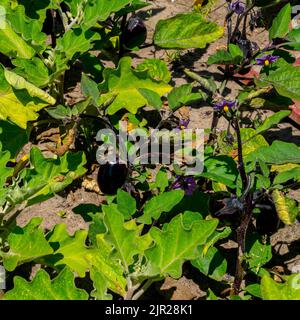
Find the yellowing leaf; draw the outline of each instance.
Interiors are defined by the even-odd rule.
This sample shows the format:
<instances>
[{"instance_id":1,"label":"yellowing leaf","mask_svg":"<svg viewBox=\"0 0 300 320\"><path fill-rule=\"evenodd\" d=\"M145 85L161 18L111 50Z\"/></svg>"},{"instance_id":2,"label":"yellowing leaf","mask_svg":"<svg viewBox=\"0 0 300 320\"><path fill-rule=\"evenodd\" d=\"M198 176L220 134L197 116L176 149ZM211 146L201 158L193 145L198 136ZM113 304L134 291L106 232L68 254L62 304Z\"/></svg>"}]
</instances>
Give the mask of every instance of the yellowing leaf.
<instances>
[{"instance_id":1,"label":"yellowing leaf","mask_svg":"<svg viewBox=\"0 0 300 320\"><path fill-rule=\"evenodd\" d=\"M9 71L6 69L4 69L4 74L7 81L11 86L18 90L21 90L26 89L30 95L32 97L36 97L46 102L51 105L54 105L56 101L54 98L44 91L27 81L22 77L18 75L13 72Z\"/></svg>"},{"instance_id":2,"label":"yellowing leaf","mask_svg":"<svg viewBox=\"0 0 300 320\"><path fill-rule=\"evenodd\" d=\"M223 35L224 28L204 19L201 13L192 12L190 13L179 14L169 19L162 20L157 24L154 36L154 43L161 48L172 49L204 48L208 44L215 41Z\"/></svg>"},{"instance_id":3,"label":"yellowing leaf","mask_svg":"<svg viewBox=\"0 0 300 320\"><path fill-rule=\"evenodd\" d=\"M147 104L147 99L138 90L142 88L152 90L162 96L169 92L172 88L171 86L162 81L155 81L149 76L147 71L136 71L131 68L131 58L125 57L120 60L118 68L114 69L107 68L104 72L104 82L100 84L100 90L102 94L100 98L100 104L104 104L111 100L114 100L109 106L107 110L108 114L112 115L124 108L130 112L135 114L139 109Z\"/></svg>"}]
</instances>

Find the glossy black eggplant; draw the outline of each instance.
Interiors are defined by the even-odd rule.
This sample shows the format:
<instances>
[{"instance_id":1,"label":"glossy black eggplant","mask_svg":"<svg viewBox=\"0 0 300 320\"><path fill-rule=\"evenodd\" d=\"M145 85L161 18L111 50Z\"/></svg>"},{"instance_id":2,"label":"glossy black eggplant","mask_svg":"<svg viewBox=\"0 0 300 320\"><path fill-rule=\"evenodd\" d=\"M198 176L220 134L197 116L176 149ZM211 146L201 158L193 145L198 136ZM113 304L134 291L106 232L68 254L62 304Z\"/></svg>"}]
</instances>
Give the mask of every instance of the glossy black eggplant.
<instances>
[{"instance_id":1,"label":"glossy black eggplant","mask_svg":"<svg viewBox=\"0 0 300 320\"><path fill-rule=\"evenodd\" d=\"M147 29L143 21L143 20L138 17L131 17L127 22L122 36L123 44L126 48L130 49L141 46L146 40L147 38Z\"/></svg>"},{"instance_id":2,"label":"glossy black eggplant","mask_svg":"<svg viewBox=\"0 0 300 320\"><path fill-rule=\"evenodd\" d=\"M97 180L100 190L105 194L112 195L116 194L118 189L122 187L125 184L128 173L128 169L126 165L125 164L117 163L107 163L100 166L97 179Z\"/></svg>"}]
</instances>

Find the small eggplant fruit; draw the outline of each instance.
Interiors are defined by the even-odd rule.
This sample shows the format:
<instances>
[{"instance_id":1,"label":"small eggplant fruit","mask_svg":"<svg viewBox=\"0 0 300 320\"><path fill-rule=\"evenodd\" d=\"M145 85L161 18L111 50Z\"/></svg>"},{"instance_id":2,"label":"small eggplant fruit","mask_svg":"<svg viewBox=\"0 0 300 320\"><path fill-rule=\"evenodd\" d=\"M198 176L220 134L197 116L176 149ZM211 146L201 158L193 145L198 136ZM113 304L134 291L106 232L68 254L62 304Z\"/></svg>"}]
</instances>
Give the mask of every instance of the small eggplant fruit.
<instances>
[{"instance_id":1,"label":"small eggplant fruit","mask_svg":"<svg viewBox=\"0 0 300 320\"><path fill-rule=\"evenodd\" d=\"M128 173L128 169L126 165L116 162L118 163L111 163L107 162L106 164L100 165L97 180L100 190L105 194L112 195L116 194L118 189L122 187L126 181L126 180Z\"/></svg>"},{"instance_id":2,"label":"small eggplant fruit","mask_svg":"<svg viewBox=\"0 0 300 320\"><path fill-rule=\"evenodd\" d=\"M146 40L147 38L147 29L142 19L136 16L132 17L127 21L124 32L122 36L124 46L129 49L133 49L133 48L141 46Z\"/></svg>"}]
</instances>

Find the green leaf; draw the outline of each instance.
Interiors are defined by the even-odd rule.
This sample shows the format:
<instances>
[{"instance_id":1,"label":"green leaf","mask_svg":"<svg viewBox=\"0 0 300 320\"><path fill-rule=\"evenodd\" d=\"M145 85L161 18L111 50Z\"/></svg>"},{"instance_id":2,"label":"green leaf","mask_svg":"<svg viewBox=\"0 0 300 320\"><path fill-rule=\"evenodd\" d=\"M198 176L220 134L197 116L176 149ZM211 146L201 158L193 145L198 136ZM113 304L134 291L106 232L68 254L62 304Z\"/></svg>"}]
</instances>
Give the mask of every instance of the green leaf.
<instances>
[{"instance_id":1,"label":"green leaf","mask_svg":"<svg viewBox=\"0 0 300 320\"><path fill-rule=\"evenodd\" d=\"M275 177L274 182L275 186L277 184L283 184L289 181L289 180L300 181L300 168L299 166L294 168L293 169L282 172L281 172Z\"/></svg>"},{"instance_id":2,"label":"green leaf","mask_svg":"<svg viewBox=\"0 0 300 320\"><path fill-rule=\"evenodd\" d=\"M91 294L91 296L98 300L112 300L112 295L107 293L107 290L108 284L105 278L100 271L92 271L91 274L91 278L93 282L94 289Z\"/></svg>"},{"instance_id":3,"label":"green leaf","mask_svg":"<svg viewBox=\"0 0 300 320\"><path fill-rule=\"evenodd\" d=\"M13 65L17 67L13 70L13 72L22 77L34 85L40 88L46 87L50 80L48 68L45 65L42 60L34 56L31 60L19 58L12 60Z\"/></svg>"},{"instance_id":4,"label":"green leaf","mask_svg":"<svg viewBox=\"0 0 300 320\"><path fill-rule=\"evenodd\" d=\"M167 172L162 169L161 170L160 169L156 175L155 186L156 187L160 189L160 192L164 192L166 188L167 188L169 184L169 180Z\"/></svg>"},{"instance_id":5,"label":"green leaf","mask_svg":"<svg viewBox=\"0 0 300 320\"><path fill-rule=\"evenodd\" d=\"M100 95L97 84L86 75L84 74L82 74L81 83L81 88L82 92L85 97L92 97L93 101L97 106L97 102L100 96Z\"/></svg>"},{"instance_id":6,"label":"green leaf","mask_svg":"<svg viewBox=\"0 0 300 320\"><path fill-rule=\"evenodd\" d=\"M115 206L111 205L103 205L102 209L104 213L104 222L106 226L107 230L104 239L115 248L111 254L111 258L121 261L124 271L128 272L128 268L134 262L133 257L144 252L144 243L141 239L140 235L143 226L136 226L135 220L131 220L125 223L123 214L119 213Z\"/></svg>"},{"instance_id":7,"label":"green leaf","mask_svg":"<svg viewBox=\"0 0 300 320\"><path fill-rule=\"evenodd\" d=\"M12 10L7 10L7 14L6 17L9 22L16 33L20 35L31 47L35 49L36 52L41 53L45 50L46 46L47 36L46 34L42 32L44 19L43 21L35 19L31 19L25 14L26 7L20 5ZM54 6L52 3L52 9ZM46 15L46 10L45 13Z\"/></svg>"},{"instance_id":8,"label":"green leaf","mask_svg":"<svg viewBox=\"0 0 300 320\"><path fill-rule=\"evenodd\" d=\"M150 77L154 79L154 80L161 81L168 83L171 81L171 74L169 70L168 69L166 62L159 59L146 59L136 67L137 72L138 71L147 71Z\"/></svg>"},{"instance_id":9,"label":"green leaf","mask_svg":"<svg viewBox=\"0 0 300 320\"><path fill-rule=\"evenodd\" d=\"M151 90L162 96L169 92L171 90L171 86L161 81L156 81L149 77L146 71L141 72L133 70L131 67L131 58L125 57L120 60L117 70L108 68L104 70L104 81L99 87L101 92L100 105L104 104L114 98L113 102L110 105L107 110L108 114L112 115L124 108L134 114L138 111L138 109L146 105L147 101L138 89L143 88Z\"/></svg>"},{"instance_id":10,"label":"green leaf","mask_svg":"<svg viewBox=\"0 0 300 320\"><path fill-rule=\"evenodd\" d=\"M129 193L122 190L123 189L118 189L117 194L117 202L118 210L123 214L125 219L130 219L132 215L136 212L136 201Z\"/></svg>"},{"instance_id":11,"label":"green leaf","mask_svg":"<svg viewBox=\"0 0 300 320\"><path fill-rule=\"evenodd\" d=\"M263 276L261 282L261 293L263 300L300 300L300 281L299 274L294 274L286 277L286 282L282 283L278 283L269 276Z\"/></svg>"},{"instance_id":12,"label":"green leaf","mask_svg":"<svg viewBox=\"0 0 300 320\"><path fill-rule=\"evenodd\" d=\"M13 188L9 190L9 195L11 203L15 205L27 200L27 205L30 205L44 201L52 197L56 193L62 191L65 187L69 185L76 179L83 175L87 170L83 167L86 163L85 155L81 152L73 153L68 152L61 157L54 159L44 158L41 151L36 147L32 147L30 154L31 169L25 169L22 172L22 184L20 185L16 184Z\"/></svg>"},{"instance_id":13,"label":"green leaf","mask_svg":"<svg viewBox=\"0 0 300 320\"><path fill-rule=\"evenodd\" d=\"M139 93L147 100L147 104L152 107L153 107L159 111L163 103L161 99L159 94L151 90L145 88L141 88L137 90L139 91Z\"/></svg>"},{"instance_id":14,"label":"green leaf","mask_svg":"<svg viewBox=\"0 0 300 320\"><path fill-rule=\"evenodd\" d=\"M42 218L33 218L24 228L18 227L12 230L8 237L9 251L4 253L3 254L3 262L4 266L8 271L12 271L19 265L23 263L32 261L43 256L53 253L53 250L45 238L43 231L39 227L42 221Z\"/></svg>"},{"instance_id":15,"label":"green leaf","mask_svg":"<svg viewBox=\"0 0 300 320\"><path fill-rule=\"evenodd\" d=\"M183 199L184 195L184 191L182 190L173 190L171 191L162 193L154 197L145 203L143 215L137 218L138 222L146 224L150 224L152 223L152 219L157 220L163 212L169 212Z\"/></svg>"},{"instance_id":16,"label":"green leaf","mask_svg":"<svg viewBox=\"0 0 300 320\"><path fill-rule=\"evenodd\" d=\"M281 141L274 141L271 146L262 147L251 153L246 157L247 161L255 161L259 159L264 162L268 164L277 164L300 163L300 149L294 144Z\"/></svg>"},{"instance_id":17,"label":"green leaf","mask_svg":"<svg viewBox=\"0 0 300 320\"><path fill-rule=\"evenodd\" d=\"M216 24L205 20L201 14L194 12L188 13L179 14L171 18L159 21L156 27L154 38L154 44L162 48L171 49L203 48L208 44L215 41L223 35L224 29Z\"/></svg>"},{"instance_id":18,"label":"green leaf","mask_svg":"<svg viewBox=\"0 0 300 320\"><path fill-rule=\"evenodd\" d=\"M230 156L224 156L220 156L212 157L207 158L204 163L204 170L201 176L214 181L222 183L231 188L235 188L236 184L236 181L238 174L237 166L235 162Z\"/></svg>"},{"instance_id":19,"label":"green leaf","mask_svg":"<svg viewBox=\"0 0 300 320\"><path fill-rule=\"evenodd\" d=\"M65 224L57 224L54 229L48 240L49 244L55 249L54 255L50 257L46 261L52 262L54 266L67 265L71 270L76 272L79 277L84 277L89 265L86 259L86 256L89 252L85 244L87 237L88 232L85 230L77 230L73 237L68 234Z\"/></svg>"},{"instance_id":20,"label":"green leaf","mask_svg":"<svg viewBox=\"0 0 300 320\"><path fill-rule=\"evenodd\" d=\"M83 23L86 28L90 28L94 26L97 22L98 21L104 21L113 13L118 11L126 6L132 2L132 0L108 0L110 1L104 0L90 0L87 5L84 11L84 19Z\"/></svg>"},{"instance_id":21,"label":"green leaf","mask_svg":"<svg viewBox=\"0 0 300 320\"><path fill-rule=\"evenodd\" d=\"M111 257L112 253L116 247L111 243L105 240L105 234L97 234L97 245L98 249L94 251L86 257L91 266L91 277L94 283L94 286L96 290L94 293L97 297L105 295L108 298L106 294L106 289L108 288L112 291L122 296L126 295L126 279L123 274L124 274L124 267L120 263L120 259L114 259Z\"/></svg>"},{"instance_id":22,"label":"green leaf","mask_svg":"<svg viewBox=\"0 0 300 320\"><path fill-rule=\"evenodd\" d=\"M229 52L225 50L219 50L208 58L208 64L239 64L242 60L244 55L242 51L239 47L239 46L233 44L229 44Z\"/></svg>"},{"instance_id":23,"label":"green leaf","mask_svg":"<svg viewBox=\"0 0 300 320\"><path fill-rule=\"evenodd\" d=\"M72 116L72 110L70 107L61 105L56 105L58 106L47 108L46 110L52 118L60 120L63 120L67 118L71 118Z\"/></svg>"},{"instance_id":24,"label":"green leaf","mask_svg":"<svg viewBox=\"0 0 300 320\"><path fill-rule=\"evenodd\" d=\"M172 110L176 110L177 109L183 105L186 105L195 101L200 100L202 99L202 95L199 93L192 94L193 85L192 83L190 84L185 84L178 87L173 88L173 89L168 95L168 100L169 106Z\"/></svg>"},{"instance_id":25,"label":"green leaf","mask_svg":"<svg viewBox=\"0 0 300 320\"><path fill-rule=\"evenodd\" d=\"M261 293L261 289L260 284L254 283L256 284L251 284L245 287L245 291L256 297L261 298L262 298Z\"/></svg>"},{"instance_id":26,"label":"green leaf","mask_svg":"<svg viewBox=\"0 0 300 320\"><path fill-rule=\"evenodd\" d=\"M289 23L290 25L292 11L290 2L282 8L276 17L273 21L272 25L269 31L269 37L270 41L276 38L281 38L285 37L289 30Z\"/></svg>"},{"instance_id":27,"label":"green leaf","mask_svg":"<svg viewBox=\"0 0 300 320\"><path fill-rule=\"evenodd\" d=\"M70 60L77 54L81 54L86 52L92 48L92 41L98 40L99 36L93 32L89 30L85 31L80 28L76 28L78 29L74 29L67 31L60 39L58 37L56 50L61 52L62 57L60 63L66 63L66 61Z\"/></svg>"},{"instance_id":28,"label":"green leaf","mask_svg":"<svg viewBox=\"0 0 300 320\"><path fill-rule=\"evenodd\" d=\"M214 247L210 247L204 256L202 247L199 249L199 253L197 258L191 261L192 265L197 268L200 272L209 277L217 281L221 281L225 274L226 274L227 268L227 263L226 259L222 256L218 249Z\"/></svg>"},{"instance_id":29,"label":"green leaf","mask_svg":"<svg viewBox=\"0 0 300 320\"><path fill-rule=\"evenodd\" d=\"M182 213L173 218L169 224L164 225L163 230L153 227L150 230L150 234L156 244L145 252L149 265L148 270L149 274L156 275L165 276L169 275L174 278L179 278L182 273L182 264L188 260L194 260L198 254L197 249L199 245L203 245L216 228L218 224L218 220L214 219L210 220L202 220L196 221L191 225L189 229L184 229L182 223L183 217Z\"/></svg>"},{"instance_id":30,"label":"green leaf","mask_svg":"<svg viewBox=\"0 0 300 320\"><path fill-rule=\"evenodd\" d=\"M255 134L259 134L268 130L274 126L275 125L279 124L281 120L288 116L292 112L288 110L284 110L276 113L267 118L255 131Z\"/></svg>"},{"instance_id":31,"label":"green leaf","mask_svg":"<svg viewBox=\"0 0 300 320\"><path fill-rule=\"evenodd\" d=\"M287 44L288 47L290 48L290 47L294 50L300 50L300 28L299 28L291 30L288 34L287 37L287 38L289 41Z\"/></svg>"},{"instance_id":32,"label":"green leaf","mask_svg":"<svg viewBox=\"0 0 300 320\"><path fill-rule=\"evenodd\" d=\"M246 250L247 252L246 257L249 267L255 274L259 273L261 267L271 260L272 256L272 249L270 244L268 243L263 243L257 235L251 235L251 237L248 237L246 244Z\"/></svg>"},{"instance_id":33,"label":"green leaf","mask_svg":"<svg viewBox=\"0 0 300 320\"><path fill-rule=\"evenodd\" d=\"M277 69L277 70L270 73L269 76L265 75L261 75L261 79L256 81L257 84L262 86L269 85L273 85L276 90L279 94L285 97L293 99L300 100L300 67L289 66L285 66Z\"/></svg>"},{"instance_id":34,"label":"green leaf","mask_svg":"<svg viewBox=\"0 0 300 320\"><path fill-rule=\"evenodd\" d=\"M27 44L12 28L10 24L8 22L2 21L3 25L0 29L0 52L2 53L10 56L23 58L27 59L31 59L35 54L35 53L34 49Z\"/></svg>"},{"instance_id":35,"label":"green leaf","mask_svg":"<svg viewBox=\"0 0 300 320\"><path fill-rule=\"evenodd\" d=\"M11 158L15 159L19 152L22 148L28 141L29 137L27 131L10 122L0 120L0 150L5 151L9 151L11 155Z\"/></svg>"},{"instance_id":36,"label":"green leaf","mask_svg":"<svg viewBox=\"0 0 300 320\"><path fill-rule=\"evenodd\" d=\"M24 279L18 276L14 277L14 288L11 290L5 293L4 298L6 300L87 300L88 296L87 292L82 289L78 289L74 284L74 276L72 272L66 267L57 277L51 280L49 274L45 270L41 269L39 270L32 281L28 282Z\"/></svg>"}]
</instances>

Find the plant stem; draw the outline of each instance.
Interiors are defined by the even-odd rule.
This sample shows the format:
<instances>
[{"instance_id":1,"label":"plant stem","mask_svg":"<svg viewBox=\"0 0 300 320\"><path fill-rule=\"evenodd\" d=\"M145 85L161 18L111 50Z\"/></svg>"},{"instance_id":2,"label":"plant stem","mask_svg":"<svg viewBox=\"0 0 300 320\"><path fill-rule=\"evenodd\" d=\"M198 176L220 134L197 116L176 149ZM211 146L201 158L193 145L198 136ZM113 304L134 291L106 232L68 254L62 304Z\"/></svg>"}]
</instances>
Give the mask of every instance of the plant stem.
<instances>
[{"instance_id":1,"label":"plant stem","mask_svg":"<svg viewBox=\"0 0 300 320\"><path fill-rule=\"evenodd\" d=\"M251 220L253 207L252 200L252 194L249 190L249 180L246 173L243 158L243 150L241 137L239 124L237 116L235 117L233 122L233 126L235 130L237 136L238 148L238 168L242 180L243 190L245 194L244 204L244 208L242 212L242 216L240 225L237 229L237 235L238 251L236 267L235 277L233 285L233 294L237 296L244 276L243 261L245 253L245 241L248 227ZM245 191L248 190L248 192Z\"/></svg>"},{"instance_id":2,"label":"plant stem","mask_svg":"<svg viewBox=\"0 0 300 320\"><path fill-rule=\"evenodd\" d=\"M148 279L142 287L137 293L133 295L132 300L138 300L147 290L152 284L155 281L152 279Z\"/></svg>"}]
</instances>

